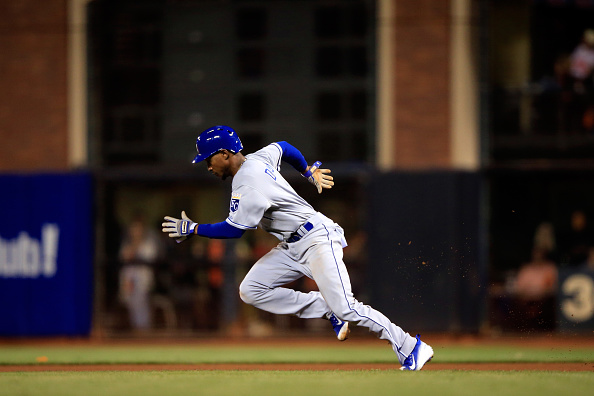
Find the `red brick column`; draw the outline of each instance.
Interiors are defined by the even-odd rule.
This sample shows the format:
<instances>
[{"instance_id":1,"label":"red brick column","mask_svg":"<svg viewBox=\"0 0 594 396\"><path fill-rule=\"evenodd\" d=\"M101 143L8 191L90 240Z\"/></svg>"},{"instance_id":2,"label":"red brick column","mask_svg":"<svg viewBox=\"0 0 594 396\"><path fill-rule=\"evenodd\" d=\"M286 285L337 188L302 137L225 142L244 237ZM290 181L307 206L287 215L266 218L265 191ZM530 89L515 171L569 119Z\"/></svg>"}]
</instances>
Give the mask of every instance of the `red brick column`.
<instances>
[{"instance_id":1,"label":"red brick column","mask_svg":"<svg viewBox=\"0 0 594 396\"><path fill-rule=\"evenodd\" d=\"M67 0L12 0L0 2L0 171L21 170L65 170L68 164L67 130Z\"/></svg>"},{"instance_id":2,"label":"red brick column","mask_svg":"<svg viewBox=\"0 0 594 396\"><path fill-rule=\"evenodd\" d=\"M395 96L394 105L395 123L394 152L396 168L441 168L450 166L450 102L450 0L395 0L395 62Z\"/></svg>"}]
</instances>

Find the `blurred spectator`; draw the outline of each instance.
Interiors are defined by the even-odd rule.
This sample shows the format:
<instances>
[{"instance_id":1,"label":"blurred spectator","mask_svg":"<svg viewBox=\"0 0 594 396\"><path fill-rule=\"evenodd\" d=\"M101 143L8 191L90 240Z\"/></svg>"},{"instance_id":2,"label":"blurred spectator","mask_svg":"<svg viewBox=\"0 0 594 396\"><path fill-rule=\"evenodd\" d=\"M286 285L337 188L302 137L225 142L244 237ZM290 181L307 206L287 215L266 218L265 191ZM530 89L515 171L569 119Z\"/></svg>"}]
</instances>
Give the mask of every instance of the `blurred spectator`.
<instances>
[{"instance_id":1,"label":"blurred spectator","mask_svg":"<svg viewBox=\"0 0 594 396\"><path fill-rule=\"evenodd\" d=\"M592 78L592 72L594 69L594 29L588 29L584 31L582 42L576 47L571 56L570 72L572 76L576 81L576 92L585 87L581 86L580 88L579 84L584 84L588 78Z\"/></svg>"},{"instance_id":2,"label":"blurred spectator","mask_svg":"<svg viewBox=\"0 0 594 396\"><path fill-rule=\"evenodd\" d=\"M572 78L569 73L570 65L570 58L568 54L563 54L556 59L553 68L553 75L545 75L538 83L537 95L534 96L534 106L537 113L534 120L534 124L535 130L542 134L555 134L573 129L569 115L572 110L574 95L572 84Z\"/></svg>"},{"instance_id":3,"label":"blurred spectator","mask_svg":"<svg viewBox=\"0 0 594 396\"><path fill-rule=\"evenodd\" d=\"M175 246L175 248L171 248L170 239L167 237L168 242L163 243L167 247L166 258L156 275L156 288L155 292L160 292L160 297L168 299L174 307L174 310L177 317L177 326L181 329L189 329L193 328L195 324L196 300L196 294L198 278L198 270L204 259L202 259L202 246L200 238L193 240L191 244Z\"/></svg>"},{"instance_id":4,"label":"blurred spectator","mask_svg":"<svg viewBox=\"0 0 594 396\"><path fill-rule=\"evenodd\" d=\"M135 330L146 330L151 328L150 293L154 283L153 266L160 257L161 252L159 236L152 230L147 228L143 216L136 216L130 224L121 245L119 256L122 266L120 273L120 299L128 309L130 324Z\"/></svg>"},{"instance_id":5,"label":"blurred spectator","mask_svg":"<svg viewBox=\"0 0 594 396\"><path fill-rule=\"evenodd\" d=\"M192 260L198 265L192 269L193 274L183 275L189 280L193 278L191 288L192 297L191 300L192 308L186 307L185 311L191 311L193 316L193 327L203 330L219 330L222 305L222 290L224 282L224 273L222 265L226 252L226 247L223 240L198 238L193 240L192 251ZM179 279L176 284L181 284L183 280ZM178 305L182 300L178 297L177 301ZM188 303L190 299L185 299Z\"/></svg>"},{"instance_id":6,"label":"blurred spectator","mask_svg":"<svg viewBox=\"0 0 594 396\"><path fill-rule=\"evenodd\" d=\"M550 258L554 257L557 247L555 233L553 225L549 222L541 222L537 227L534 235L533 246L534 249L538 249L543 252L546 256Z\"/></svg>"},{"instance_id":7,"label":"blurred spectator","mask_svg":"<svg viewBox=\"0 0 594 396\"><path fill-rule=\"evenodd\" d=\"M555 329L555 319L558 270L557 265L549 256L556 248L554 230L552 224L547 222L542 222L536 229L534 236L534 243L531 254L530 260L522 264L517 271L509 271L504 284L493 284L490 288L491 324L495 329L500 328L513 331L547 331Z\"/></svg>"},{"instance_id":8,"label":"blurred spectator","mask_svg":"<svg viewBox=\"0 0 594 396\"><path fill-rule=\"evenodd\" d=\"M552 330L555 326L555 307L558 273L556 264L547 257L545 252L540 249L534 248L532 255L532 260L522 265L519 270L516 278L515 287L515 310L522 316L518 324L525 330Z\"/></svg>"},{"instance_id":9,"label":"blurred spectator","mask_svg":"<svg viewBox=\"0 0 594 396\"><path fill-rule=\"evenodd\" d=\"M557 282L557 269L556 265L552 260L548 259L546 252L538 248L534 248L532 254L532 260L522 265L518 272L515 283L515 295L521 299L527 301L536 301L543 300L555 294Z\"/></svg>"},{"instance_id":10,"label":"blurred spectator","mask_svg":"<svg viewBox=\"0 0 594 396\"><path fill-rule=\"evenodd\" d=\"M224 282L224 274L222 264L226 254L224 241L220 239L209 239L207 246L207 264L208 262L207 272L208 288L210 297L209 308L211 323L214 329L218 328L220 323L222 303L222 290Z\"/></svg>"},{"instance_id":11,"label":"blurred spectator","mask_svg":"<svg viewBox=\"0 0 594 396\"><path fill-rule=\"evenodd\" d=\"M491 297L491 324L496 328L514 331L547 331L555 329L555 307L558 273L556 264L548 258L543 250L534 247L531 260L521 265L516 274L510 274L504 288L492 287L490 291Z\"/></svg>"},{"instance_id":12,"label":"blurred spectator","mask_svg":"<svg viewBox=\"0 0 594 396\"><path fill-rule=\"evenodd\" d=\"M574 116L577 117L581 127L587 131L594 132L594 82L593 78L594 64L594 29L587 29L584 32L582 41L575 49L571 55L570 74L574 81L573 88L576 95L575 110Z\"/></svg>"},{"instance_id":13,"label":"blurred spectator","mask_svg":"<svg viewBox=\"0 0 594 396\"><path fill-rule=\"evenodd\" d=\"M593 243L592 233L588 224L586 213L580 210L576 210L571 214L570 223L570 230L563 236L563 262L572 266L580 265L586 260L589 250Z\"/></svg>"}]
</instances>

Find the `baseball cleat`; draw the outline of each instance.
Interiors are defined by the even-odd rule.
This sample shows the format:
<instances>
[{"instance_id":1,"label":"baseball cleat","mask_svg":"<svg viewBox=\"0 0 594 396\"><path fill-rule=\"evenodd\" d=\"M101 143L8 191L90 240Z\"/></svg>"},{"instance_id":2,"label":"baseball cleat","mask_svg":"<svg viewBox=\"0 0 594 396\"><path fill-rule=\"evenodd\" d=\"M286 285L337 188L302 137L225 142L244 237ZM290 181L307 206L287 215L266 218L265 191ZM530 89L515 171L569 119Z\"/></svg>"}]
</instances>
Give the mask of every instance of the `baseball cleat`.
<instances>
[{"instance_id":1,"label":"baseball cleat","mask_svg":"<svg viewBox=\"0 0 594 396\"><path fill-rule=\"evenodd\" d=\"M421 370L424 365L431 360L434 354L432 347L427 344L420 339L420 335L416 334L417 342L413 350L409 356L405 360L400 370L404 370L417 371Z\"/></svg>"},{"instance_id":2,"label":"baseball cleat","mask_svg":"<svg viewBox=\"0 0 594 396\"><path fill-rule=\"evenodd\" d=\"M333 312L329 317L329 319L331 323L339 341L343 341L347 339L350 332L350 330L348 327L349 323L345 321L340 320Z\"/></svg>"}]
</instances>

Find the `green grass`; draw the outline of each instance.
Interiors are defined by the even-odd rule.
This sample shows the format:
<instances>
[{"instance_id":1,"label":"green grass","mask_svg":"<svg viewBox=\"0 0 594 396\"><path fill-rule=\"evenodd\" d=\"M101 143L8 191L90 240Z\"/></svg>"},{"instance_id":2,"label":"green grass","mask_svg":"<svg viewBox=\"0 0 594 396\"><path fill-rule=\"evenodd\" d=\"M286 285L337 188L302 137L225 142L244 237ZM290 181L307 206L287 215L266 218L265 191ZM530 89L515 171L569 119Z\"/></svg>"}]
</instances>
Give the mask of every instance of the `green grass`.
<instances>
[{"instance_id":1,"label":"green grass","mask_svg":"<svg viewBox=\"0 0 594 396\"><path fill-rule=\"evenodd\" d=\"M63 364L164 363L339 363L351 362L382 363L396 362L395 356L388 344L378 342L364 345L338 343L334 346L326 345L273 346L253 345L218 346L197 345L153 346L147 345L125 346L0 346L0 364L37 364L36 358L42 356L48 357L48 363ZM434 361L443 363L512 362L594 362L594 349L561 347L557 348L525 348L501 346L444 346L434 345L435 353Z\"/></svg>"},{"instance_id":2,"label":"green grass","mask_svg":"<svg viewBox=\"0 0 594 396\"><path fill-rule=\"evenodd\" d=\"M568 394L573 395L591 395L594 388L594 374L590 372L484 372L473 371L403 372L397 371L324 371L320 372L302 371L210 371L78 372L0 373L0 383L3 395L79 396L108 395L144 396L159 395L203 395L216 396L255 395L259 396L278 395L286 396L321 395L327 396L351 394L356 395L465 395L504 395L543 396Z\"/></svg>"},{"instance_id":3,"label":"green grass","mask_svg":"<svg viewBox=\"0 0 594 396\"><path fill-rule=\"evenodd\" d=\"M44 345L0 346L0 364L44 364L35 362L37 357L46 356L49 364L172 363L388 363L394 363L394 370L318 371L234 371L230 370L188 371L14 372L0 373L0 395L23 395L58 396L81 395L149 396L154 395L208 395L235 396L240 395L325 396L353 394L372 395L505 395L542 396L566 394L571 395L590 395L594 386L594 372L518 371L463 371L451 370L408 372L399 371L394 354L386 343L379 342L359 344L353 343L285 345L218 345L196 344L180 345L92 346L86 345L58 346ZM435 345L435 362L447 363L506 362L594 362L594 348L485 346Z\"/></svg>"}]
</instances>

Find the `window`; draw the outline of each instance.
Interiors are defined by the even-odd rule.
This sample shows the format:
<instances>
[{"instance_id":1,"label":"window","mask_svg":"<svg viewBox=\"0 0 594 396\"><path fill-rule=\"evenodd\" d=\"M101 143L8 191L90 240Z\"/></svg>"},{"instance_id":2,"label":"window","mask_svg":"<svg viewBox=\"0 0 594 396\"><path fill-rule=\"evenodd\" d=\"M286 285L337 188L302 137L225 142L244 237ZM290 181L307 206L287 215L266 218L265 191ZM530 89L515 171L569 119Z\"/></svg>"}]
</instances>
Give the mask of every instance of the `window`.
<instances>
[{"instance_id":1,"label":"window","mask_svg":"<svg viewBox=\"0 0 594 396\"><path fill-rule=\"evenodd\" d=\"M320 77L337 77L343 75L345 67L342 48L335 46L321 47L316 50L316 74Z\"/></svg>"},{"instance_id":2,"label":"window","mask_svg":"<svg viewBox=\"0 0 594 396\"><path fill-rule=\"evenodd\" d=\"M318 119L322 121L335 120L340 119L342 115L341 94L337 92L324 92L317 95L317 115Z\"/></svg>"},{"instance_id":3,"label":"window","mask_svg":"<svg viewBox=\"0 0 594 396\"><path fill-rule=\"evenodd\" d=\"M264 50L257 48L244 48L237 51L237 60L238 76L245 78L261 78L265 73L264 65L265 61L265 57Z\"/></svg>"},{"instance_id":4,"label":"window","mask_svg":"<svg viewBox=\"0 0 594 396\"><path fill-rule=\"evenodd\" d=\"M267 34L267 18L266 9L258 7L250 7L248 8L243 8L236 11L235 18L235 27L236 37L241 40L256 40L265 38Z\"/></svg>"},{"instance_id":5,"label":"window","mask_svg":"<svg viewBox=\"0 0 594 396\"><path fill-rule=\"evenodd\" d=\"M326 6L318 8L315 12L315 36L318 38L323 38L325 39L342 37L344 33L343 30L343 24L344 10L339 6Z\"/></svg>"},{"instance_id":6,"label":"window","mask_svg":"<svg viewBox=\"0 0 594 396\"><path fill-rule=\"evenodd\" d=\"M102 120L97 124L102 128L96 132L100 142L98 162L106 166L136 163L154 162L158 155L160 130L161 76L163 12L157 3L145 4L130 2L112 4L108 8L104 2L91 2L89 24L90 62L93 68L91 86L100 87L93 95L99 113L90 115Z\"/></svg>"},{"instance_id":7,"label":"window","mask_svg":"<svg viewBox=\"0 0 594 396\"><path fill-rule=\"evenodd\" d=\"M323 130L319 132L317 145L318 149L317 155L321 158L325 158L326 161L339 161L343 159L344 149L342 135L339 131L333 130Z\"/></svg>"},{"instance_id":8,"label":"window","mask_svg":"<svg viewBox=\"0 0 594 396\"><path fill-rule=\"evenodd\" d=\"M362 90L358 91L351 92L350 99L350 117L355 120L365 120L367 117L367 93Z\"/></svg>"},{"instance_id":9,"label":"window","mask_svg":"<svg viewBox=\"0 0 594 396\"><path fill-rule=\"evenodd\" d=\"M238 106L239 110L239 119L242 121L262 121L265 117L265 99L263 93L256 92L254 93L246 93L240 94L238 100L239 102Z\"/></svg>"}]
</instances>

